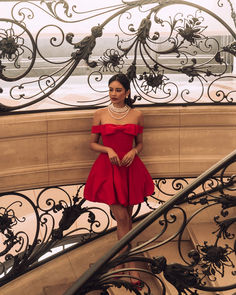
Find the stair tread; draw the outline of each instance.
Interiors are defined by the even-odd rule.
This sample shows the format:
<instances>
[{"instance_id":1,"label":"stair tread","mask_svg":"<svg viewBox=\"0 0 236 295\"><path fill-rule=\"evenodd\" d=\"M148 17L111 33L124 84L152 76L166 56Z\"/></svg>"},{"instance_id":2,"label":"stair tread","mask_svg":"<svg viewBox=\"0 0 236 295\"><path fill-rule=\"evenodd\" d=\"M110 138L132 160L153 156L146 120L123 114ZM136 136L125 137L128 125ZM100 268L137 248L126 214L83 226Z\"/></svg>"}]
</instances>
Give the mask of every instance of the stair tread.
<instances>
[{"instance_id":1,"label":"stair tread","mask_svg":"<svg viewBox=\"0 0 236 295\"><path fill-rule=\"evenodd\" d=\"M61 284L57 285L47 286L43 288L44 295L64 295L65 291L73 284L73 282L69 284ZM90 291L92 292L88 292L87 295L101 295L101 291Z\"/></svg>"},{"instance_id":2,"label":"stair tread","mask_svg":"<svg viewBox=\"0 0 236 295\"><path fill-rule=\"evenodd\" d=\"M154 280L153 276L146 272L140 272L140 277L149 287L155 295L160 295L162 294L157 291L160 290L159 286L155 279ZM114 287L109 288L109 294L114 295L121 295L130 294L130 291L128 290L124 287L119 288L112 286ZM141 292L143 295L148 290L146 286L145 285ZM123 280L126 280L130 282L130 279L124 277ZM144 268L144 265L143 267L137 266L139 268Z\"/></svg>"},{"instance_id":3,"label":"stair tread","mask_svg":"<svg viewBox=\"0 0 236 295\"><path fill-rule=\"evenodd\" d=\"M47 286L43 288L44 295L50 295L54 294L59 295L63 295L68 288L74 283L72 282L73 283L55 285Z\"/></svg>"}]
</instances>

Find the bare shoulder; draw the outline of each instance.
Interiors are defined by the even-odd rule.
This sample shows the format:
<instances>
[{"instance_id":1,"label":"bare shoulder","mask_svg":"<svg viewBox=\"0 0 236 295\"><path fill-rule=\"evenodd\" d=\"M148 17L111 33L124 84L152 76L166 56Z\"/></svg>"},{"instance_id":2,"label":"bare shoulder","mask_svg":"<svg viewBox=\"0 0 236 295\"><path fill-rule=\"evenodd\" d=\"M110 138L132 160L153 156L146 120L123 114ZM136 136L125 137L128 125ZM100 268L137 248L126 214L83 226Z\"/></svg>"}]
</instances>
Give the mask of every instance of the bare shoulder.
<instances>
[{"instance_id":1,"label":"bare shoulder","mask_svg":"<svg viewBox=\"0 0 236 295\"><path fill-rule=\"evenodd\" d=\"M141 111L136 109L132 109L133 115L135 116L136 120L137 121L139 125L143 125L143 115Z\"/></svg>"},{"instance_id":2,"label":"bare shoulder","mask_svg":"<svg viewBox=\"0 0 236 295\"><path fill-rule=\"evenodd\" d=\"M105 108L101 108L103 109L98 109L94 112L93 119L93 125L99 125L101 124L101 120L103 115L105 111Z\"/></svg>"},{"instance_id":3,"label":"bare shoulder","mask_svg":"<svg viewBox=\"0 0 236 295\"><path fill-rule=\"evenodd\" d=\"M142 117L142 112L141 111L136 109L132 109L136 115L138 117Z\"/></svg>"},{"instance_id":4,"label":"bare shoulder","mask_svg":"<svg viewBox=\"0 0 236 295\"><path fill-rule=\"evenodd\" d=\"M103 108L97 109L94 114L94 115L102 117L107 111L107 107L105 107Z\"/></svg>"}]
</instances>

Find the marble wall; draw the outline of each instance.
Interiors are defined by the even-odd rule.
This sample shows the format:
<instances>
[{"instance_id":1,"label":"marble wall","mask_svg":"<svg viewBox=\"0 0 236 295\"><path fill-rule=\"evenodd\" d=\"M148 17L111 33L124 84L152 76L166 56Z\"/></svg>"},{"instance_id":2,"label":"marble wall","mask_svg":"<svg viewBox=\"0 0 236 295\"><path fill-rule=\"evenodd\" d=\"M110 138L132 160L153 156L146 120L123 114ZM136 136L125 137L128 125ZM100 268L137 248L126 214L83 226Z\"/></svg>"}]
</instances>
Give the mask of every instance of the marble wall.
<instances>
[{"instance_id":1,"label":"marble wall","mask_svg":"<svg viewBox=\"0 0 236 295\"><path fill-rule=\"evenodd\" d=\"M67 110L69 111L47 112L35 114L17 114L0 117L0 191L3 192L56 185L81 183L85 182L91 166L97 155L89 149L90 130L94 110ZM176 107L152 107L140 108L143 112L145 121L144 140L144 148L140 156L153 177L160 177L197 176L235 149L236 145L236 108L232 106L198 106Z\"/></svg>"}]
</instances>

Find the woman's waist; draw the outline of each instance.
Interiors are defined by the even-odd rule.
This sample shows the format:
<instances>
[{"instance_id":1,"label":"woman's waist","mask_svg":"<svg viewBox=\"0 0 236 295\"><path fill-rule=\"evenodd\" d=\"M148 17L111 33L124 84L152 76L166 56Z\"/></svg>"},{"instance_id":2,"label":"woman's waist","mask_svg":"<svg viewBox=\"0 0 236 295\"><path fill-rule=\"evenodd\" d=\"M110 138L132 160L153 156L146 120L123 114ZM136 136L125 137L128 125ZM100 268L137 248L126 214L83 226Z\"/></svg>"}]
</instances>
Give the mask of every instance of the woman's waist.
<instances>
[{"instance_id":1,"label":"woman's waist","mask_svg":"<svg viewBox=\"0 0 236 295\"><path fill-rule=\"evenodd\" d=\"M119 158L123 158L124 155L129 152L132 148L132 146L128 148L122 149L119 148L119 149L111 147L110 145L109 148L110 146L114 151L119 157Z\"/></svg>"},{"instance_id":2,"label":"woman's waist","mask_svg":"<svg viewBox=\"0 0 236 295\"><path fill-rule=\"evenodd\" d=\"M129 144L121 142L119 144L115 143L116 144L112 143L105 143L104 141L103 145L104 143L104 146L112 148L115 152L119 153L120 152L127 152L132 149L133 143L129 143Z\"/></svg>"}]
</instances>

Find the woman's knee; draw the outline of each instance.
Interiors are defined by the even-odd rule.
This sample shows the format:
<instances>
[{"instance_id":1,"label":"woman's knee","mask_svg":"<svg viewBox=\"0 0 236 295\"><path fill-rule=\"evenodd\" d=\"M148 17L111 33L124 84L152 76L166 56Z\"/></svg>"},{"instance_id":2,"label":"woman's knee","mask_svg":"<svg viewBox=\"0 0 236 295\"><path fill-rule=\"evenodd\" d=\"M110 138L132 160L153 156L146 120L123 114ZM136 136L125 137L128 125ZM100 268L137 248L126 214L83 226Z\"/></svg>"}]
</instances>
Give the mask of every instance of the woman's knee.
<instances>
[{"instance_id":1,"label":"woman's knee","mask_svg":"<svg viewBox=\"0 0 236 295\"><path fill-rule=\"evenodd\" d=\"M119 205L111 205L111 209L112 213L114 216L117 222L128 222L130 218L129 212L128 211L126 207Z\"/></svg>"}]
</instances>

